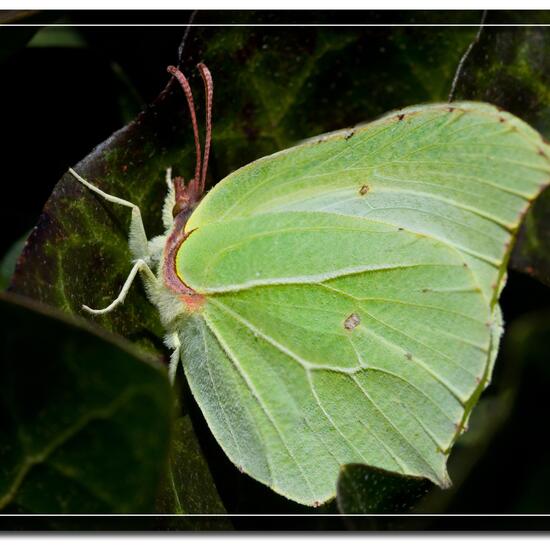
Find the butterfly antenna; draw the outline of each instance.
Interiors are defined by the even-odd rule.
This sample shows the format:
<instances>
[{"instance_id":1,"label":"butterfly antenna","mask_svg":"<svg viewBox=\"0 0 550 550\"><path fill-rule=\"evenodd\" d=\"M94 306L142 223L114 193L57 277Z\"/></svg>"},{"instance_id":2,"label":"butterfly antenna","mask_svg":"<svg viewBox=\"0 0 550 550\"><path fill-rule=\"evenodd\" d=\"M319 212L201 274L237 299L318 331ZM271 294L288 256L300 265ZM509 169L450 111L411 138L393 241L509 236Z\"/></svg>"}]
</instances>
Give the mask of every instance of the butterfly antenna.
<instances>
[{"instance_id":1,"label":"butterfly antenna","mask_svg":"<svg viewBox=\"0 0 550 550\"><path fill-rule=\"evenodd\" d=\"M201 182L201 150L196 115L191 87L187 79L179 69L173 66L167 67L167 71L178 80L185 94L187 100L193 128L194 137L196 152L196 159L195 178L189 183L190 189L189 189L191 197L199 197L198 193Z\"/></svg>"},{"instance_id":2,"label":"butterfly antenna","mask_svg":"<svg viewBox=\"0 0 550 550\"><path fill-rule=\"evenodd\" d=\"M208 166L209 156L211 144L212 126L212 115L213 93L213 80L210 72L206 65L200 62L197 66L199 70L204 83L206 100L206 135L204 149L204 155L202 165L202 170L199 194L200 197L204 193L206 177Z\"/></svg>"}]
</instances>

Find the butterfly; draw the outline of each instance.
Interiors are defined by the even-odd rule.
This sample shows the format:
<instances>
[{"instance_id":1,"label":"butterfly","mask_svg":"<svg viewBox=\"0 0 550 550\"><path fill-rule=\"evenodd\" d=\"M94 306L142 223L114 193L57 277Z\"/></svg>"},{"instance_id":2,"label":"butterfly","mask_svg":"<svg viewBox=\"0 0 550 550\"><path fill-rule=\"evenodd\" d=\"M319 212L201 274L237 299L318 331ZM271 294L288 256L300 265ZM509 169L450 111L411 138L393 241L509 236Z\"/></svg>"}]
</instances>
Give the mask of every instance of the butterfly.
<instances>
[{"instance_id":1,"label":"butterfly","mask_svg":"<svg viewBox=\"0 0 550 550\"><path fill-rule=\"evenodd\" d=\"M451 484L445 463L453 444L466 427L472 408L489 382L503 328L498 299L506 280L506 265L521 220L531 202L550 181L549 148L535 130L514 116L488 104L468 102L414 106L387 114L376 121L317 137L244 166L223 179L204 196L212 133L213 78L206 65L198 64L206 95L206 138L202 154L191 86L179 68L167 68L180 84L187 100L195 139L196 170L189 183L167 171L168 191L162 213L166 234L147 240L138 206L108 194L70 170L79 181L106 200L132 208L129 244L135 262L119 296L104 310L84 309L93 314L106 314L122 303L138 271L166 330L166 344L172 351L169 372L172 381L181 362L192 392L215 438L236 466L275 491L302 504L316 506L334 497L339 468L347 463L361 463L406 476L425 478L444 488Z\"/></svg>"}]
</instances>

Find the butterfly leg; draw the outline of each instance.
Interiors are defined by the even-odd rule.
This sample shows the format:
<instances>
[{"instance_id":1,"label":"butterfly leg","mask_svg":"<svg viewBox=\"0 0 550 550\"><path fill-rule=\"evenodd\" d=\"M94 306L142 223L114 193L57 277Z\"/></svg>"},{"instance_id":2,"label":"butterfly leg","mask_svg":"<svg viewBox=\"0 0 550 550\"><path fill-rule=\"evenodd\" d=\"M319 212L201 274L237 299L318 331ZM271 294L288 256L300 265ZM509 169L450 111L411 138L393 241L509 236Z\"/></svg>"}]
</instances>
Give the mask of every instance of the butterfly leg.
<instances>
[{"instance_id":1,"label":"butterfly leg","mask_svg":"<svg viewBox=\"0 0 550 550\"><path fill-rule=\"evenodd\" d=\"M129 237L129 247L134 259L142 259L147 260L150 255L149 246L142 219L140 210L138 206L130 202L115 196L106 193L97 187L87 181L79 175L70 167L69 171L75 178L89 189L111 203L117 204L128 207L132 209Z\"/></svg>"},{"instance_id":2,"label":"butterfly leg","mask_svg":"<svg viewBox=\"0 0 550 550\"><path fill-rule=\"evenodd\" d=\"M177 333L173 333L166 336L165 342L169 348L173 349L170 359L168 373L171 384L173 385L175 380L176 375L178 366L180 361L181 343L179 337Z\"/></svg>"},{"instance_id":3,"label":"butterfly leg","mask_svg":"<svg viewBox=\"0 0 550 550\"><path fill-rule=\"evenodd\" d=\"M117 298L108 306L102 309L93 309L85 305L81 307L90 314L99 315L108 313L114 309L119 305L123 303L138 272L140 272L144 277L144 281L147 287L157 285L158 281L156 277L145 260L141 259L138 259L132 268Z\"/></svg>"},{"instance_id":4,"label":"butterfly leg","mask_svg":"<svg viewBox=\"0 0 550 550\"><path fill-rule=\"evenodd\" d=\"M165 181L168 188L163 207L162 214L162 218L163 224L166 230L170 230L173 225L173 210L176 203L175 191L173 182L172 177L172 167L166 169Z\"/></svg>"}]
</instances>

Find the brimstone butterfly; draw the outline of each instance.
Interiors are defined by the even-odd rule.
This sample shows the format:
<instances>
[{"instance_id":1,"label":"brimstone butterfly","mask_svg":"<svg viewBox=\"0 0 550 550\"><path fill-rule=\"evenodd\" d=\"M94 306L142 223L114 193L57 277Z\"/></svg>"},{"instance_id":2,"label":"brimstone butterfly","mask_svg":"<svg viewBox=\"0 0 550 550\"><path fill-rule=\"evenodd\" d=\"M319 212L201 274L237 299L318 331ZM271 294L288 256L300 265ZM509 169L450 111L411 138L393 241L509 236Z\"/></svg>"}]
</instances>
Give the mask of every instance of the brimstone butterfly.
<instances>
[{"instance_id":1,"label":"brimstone butterfly","mask_svg":"<svg viewBox=\"0 0 550 550\"><path fill-rule=\"evenodd\" d=\"M195 138L197 161L195 175L186 187L182 178L167 177L169 189L162 215L167 233L148 242L137 206L107 194L72 172L84 185L112 202L133 208L129 244L136 262L118 298L108 307L91 313L106 313L122 302L137 272L141 272L149 298L157 306L167 333L166 344L173 350L169 373L173 379L180 359L192 391L212 431L228 456L241 470L297 502L315 506L334 496L339 467L347 463L364 463L385 470L429 479L443 488L450 484L445 464L452 445L463 430L474 405L490 378L502 330L498 300L506 278L506 264L518 226L529 204L550 179L549 148L538 133L514 116L487 104L469 102L412 107L389 114L372 123L318 137L256 161L229 175L202 199L211 139L212 79L206 66L199 64L207 99L206 141L203 161L191 89L180 70L168 68L181 84L188 102Z\"/></svg>"}]
</instances>

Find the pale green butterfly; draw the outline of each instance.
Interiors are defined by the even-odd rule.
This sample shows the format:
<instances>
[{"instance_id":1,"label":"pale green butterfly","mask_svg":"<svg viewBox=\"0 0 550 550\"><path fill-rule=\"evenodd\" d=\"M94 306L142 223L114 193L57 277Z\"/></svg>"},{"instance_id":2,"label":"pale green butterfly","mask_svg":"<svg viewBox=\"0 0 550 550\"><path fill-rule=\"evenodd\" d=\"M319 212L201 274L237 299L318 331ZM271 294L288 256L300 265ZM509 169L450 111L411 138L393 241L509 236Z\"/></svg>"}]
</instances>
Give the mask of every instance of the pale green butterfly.
<instances>
[{"instance_id":1,"label":"pale green butterfly","mask_svg":"<svg viewBox=\"0 0 550 550\"><path fill-rule=\"evenodd\" d=\"M506 265L520 220L533 199L550 180L549 148L538 133L518 119L487 104L466 102L413 107L389 114L372 123L325 135L256 161L227 176L203 198L211 137L212 79L206 66L199 64L207 99L206 141L203 162L192 95L188 81L178 69L169 67L186 94L194 130L197 158L196 173L188 185L167 173L169 189L162 214L167 233L148 242L137 206L107 194L72 172L82 183L111 202L133 208L129 242L135 263L118 298L107 309L86 311L105 314L122 302L138 270L142 275L149 298L157 306L167 333L166 343L173 351L169 371L173 380L180 358L193 394L219 444L238 468L296 502L315 506L333 497L340 467L347 463L363 463L385 470L428 479L443 488L451 485L445 464L452 445L463 430L475 402L490 379L502 329L498 299L506 279Z\"/></svg>"}]
</instances>

